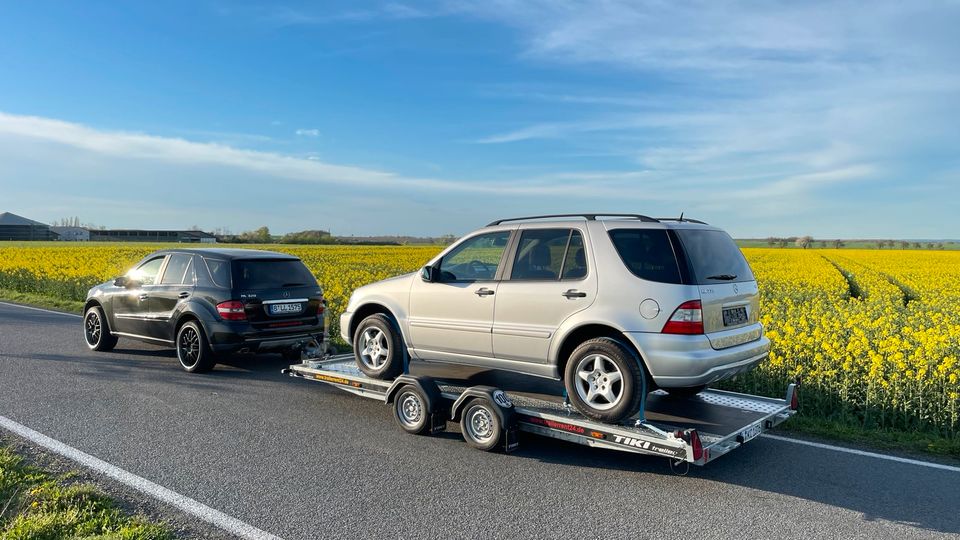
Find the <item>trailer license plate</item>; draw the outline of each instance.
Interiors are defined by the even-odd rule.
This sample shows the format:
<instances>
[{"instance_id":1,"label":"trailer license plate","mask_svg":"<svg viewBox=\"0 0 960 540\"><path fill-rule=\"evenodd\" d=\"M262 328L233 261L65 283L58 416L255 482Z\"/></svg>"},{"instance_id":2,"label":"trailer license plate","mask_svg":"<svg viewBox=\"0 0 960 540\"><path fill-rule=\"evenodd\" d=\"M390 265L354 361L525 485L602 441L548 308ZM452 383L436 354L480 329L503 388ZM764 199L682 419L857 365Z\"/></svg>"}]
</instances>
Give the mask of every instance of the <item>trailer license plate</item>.
<instances>
[{"instance_id":1,"label":"trailer license plate","mask_svg":"<svg viewBox=\"0 0 960 540\"><path fill-rule=\"evenodd\" d=\"M724 326L735 326L743 324L747 322L747 313L746 308L741 306L732 308L723 309L722 313Z\"/></svg>"},{"instance_id":2,"label":"trailer license plate","mask_svg":"<svg viewBox=\"0 0 960 540\"><path fill-rule=\"evenodd\" d=\"M300 313L303 309L302 303L282 303L280 304L271 304L269 307L270 313L275 315L278 314L287 314Z\"/></svg>"},{"instance_id":3,"label":"trailer license plate","mask_svg":"<svg viewBox=\"0 0 960 540\"><path fill-rule=\"evenodd\" d=\"M755 423L740 432L740 437L739 437L741 444L745 443L755 438L760 435L762 431L762 427L760 423Z\"/></svg>"}]
</instances>

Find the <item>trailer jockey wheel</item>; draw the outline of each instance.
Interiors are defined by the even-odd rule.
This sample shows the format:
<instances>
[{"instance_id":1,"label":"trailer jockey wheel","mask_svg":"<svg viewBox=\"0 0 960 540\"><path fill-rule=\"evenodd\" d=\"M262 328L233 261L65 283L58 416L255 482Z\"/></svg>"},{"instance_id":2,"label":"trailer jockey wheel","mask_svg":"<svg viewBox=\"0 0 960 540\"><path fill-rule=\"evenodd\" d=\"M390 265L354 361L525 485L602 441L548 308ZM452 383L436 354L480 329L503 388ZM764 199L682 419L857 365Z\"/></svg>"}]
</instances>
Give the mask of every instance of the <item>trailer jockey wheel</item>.
<instances>
[{"instance_id":1,"label":"trailer jockey wheel","mask_svg":"<svg viewBox=\"0 0 960 540\"><path fill-rule=\"evenodd\" d=\"M432 413L429 409L428 400L421 390L416 385L408 384L399 390L394 400L394 410L397 421L401 428L411 434L422 434L428 431L430 427L430 418Z\"/></svg>"},{"instance_id":2,"label":"trailer jockey wheel","mask_svg":"<svg viewBox=\"0 0 960 540\"><path fill-rule=\"evenodd\" d=\"M500 446L503 440L504 430L499 416L492 403L482 398L474 398L465 405L462 413L460 422L462 434L466 442L474 448L485 451L491 451Z\"/></svg>"}]
</instances>

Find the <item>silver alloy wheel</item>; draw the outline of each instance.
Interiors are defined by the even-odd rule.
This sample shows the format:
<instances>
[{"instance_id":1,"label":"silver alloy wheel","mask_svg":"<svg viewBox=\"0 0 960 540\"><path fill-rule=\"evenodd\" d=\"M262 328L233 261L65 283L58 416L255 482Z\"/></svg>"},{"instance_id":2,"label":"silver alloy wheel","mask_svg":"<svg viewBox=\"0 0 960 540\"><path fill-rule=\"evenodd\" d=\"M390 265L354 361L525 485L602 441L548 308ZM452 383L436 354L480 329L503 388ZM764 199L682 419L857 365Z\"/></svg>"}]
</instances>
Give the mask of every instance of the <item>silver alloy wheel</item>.
<instances>
[{"instance_id":1,"label":"silver alloy wheel","mask_svg":"<svg viewBox=\"0 0 960 540\"><path fill-rule=\"evenodd\" d=\"M624 392L623 375L619 367L607 356L600 354L591 354L583 357L579 362L576 368L577 379L575 383L578 395L582 401L592 408L601 411L608 410L616 406L623 398Z\"/></svg>"},{"instance_id":2,"label":"silver alloy wheel","mask_svg":"<svg viewBox=\"0 0 960 540\"><path fill-rule=\"evenodd\" d=\"M180 333L178 340L178 357L182 365L188 368L195 366L199 360L200 350L199 336L195 330L191 327L187 325Z\"/></svg>"},{"instance_id":3,"label":"silver alloy wheel","mask_svg":"<svg viewBox=\"0 0 960 540\"><path fill-rule=\"evenodd\" d=\"M470 437L478 443L485 443L494 437L493 423L493 419L490 412L486 407L476 405L467 410L467 417L466 428Z\"/></svg>"},{"instance_id":4,"label":"silver alloy wheel","mask_svg":"<svg viewBox=\"0 0 960 540\"><path fill-rule=\"evenodd\" d=\"M405 427L412 428L416 427L422 419L423 411L423 405L420 397L410 390L402 394L399 399L398 416L399 420Z\"/></svg>"},{"instance_id":5,"label":"silver alloy wheel","mask_svg":"<svg viewBox=\"0 0 960 540\"><path fill-rule=\"evenodd\" d=\"M102 326L99 314L92 309L87 315L84 322L84 333L86 341L89 346L94 347L98 345L100 341L102 333Z\"/></svg>"},{"instance_id":6,"label":"silver alloy wheel","mask_svg":"<svg viewBox=\"0 0 960 540\"><path fill-rule=\"evenodd\" d=\"M389 346L386 335L381 329L374 327L370 327L363 332L360 342L363 347L360 353L360 359L367 367L376 370L381 368L389 356Z\"/></svg>"}]
</instances>

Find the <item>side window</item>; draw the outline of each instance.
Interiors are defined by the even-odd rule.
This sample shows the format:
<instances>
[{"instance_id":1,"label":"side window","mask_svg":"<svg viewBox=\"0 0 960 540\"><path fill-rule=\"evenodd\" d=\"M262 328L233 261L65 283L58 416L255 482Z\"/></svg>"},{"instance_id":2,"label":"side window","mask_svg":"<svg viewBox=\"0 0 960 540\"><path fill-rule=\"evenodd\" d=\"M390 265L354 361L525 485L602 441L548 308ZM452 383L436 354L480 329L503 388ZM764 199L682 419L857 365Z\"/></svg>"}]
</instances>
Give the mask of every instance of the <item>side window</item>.
<instances>
[{"instance_id":1,"label":"side window","mask_svg":"<svg viewBox=\"0 0 960 540\"><path fill-rule=\"evenodd\" d=\"M511 274L511 280L557 280L561 274L566 250L571 233L570 229L529 229L522 232L518 246Z\"/></svg>"},{"instance_id":2,"label":"side window","mask_svg":"<svg viewBox=\"0 0 960 540\"><path fill-rule=\"evenodd\" d=\"M682 280L676 257L666 230L656 229L634 229L617 229L609 231L609 235L616 249L627 268L636 276L646 280L658 282L680 284Z\"/></svg>"},{"instance_id":3,"label":"side window","mask_svg":"<svg viewBox=\"0 0 960 540\"><path fill-rule=\"evenodd\" d=\"M493 279L497 272L503 252L509 238L510 231L499 231L476 236L465 241L456 247L441 260L439 267L442 281L464 281L487 280Z\"/></svg>"},{"instance_id":4,"label":"side window","mask_svg":"<svg viewBox=\"0 0 960 540\"><path fill-rule=\"evenodd\" d=\"M142 264L138 267L130 271L128 275L129 278L139 282L143 285L151 285L155 284L157 276L164 260L164 255L150 260Z\"/></svg>"},{"instance_id":5,"label":"side window","mask_svg":"<svg viewBox=\"0 0 960 540\"><path fill-rule=\"evenodd\" d=\"M585 277L587 273L587 269L583 238L579 231L574 230L571 235L564 260L562 274L562 279L581 279Z\"/></svg>"},{"instance_id":6,"label":"side window","mask_svg":"<svg viewBox=\"0 0 960 540\"><path fill-rule=\"evenodd\" d=\"M185 283L184 278L187 271L191 264L192 256L184 254L175 254L171 255L159 284L169 285Z\"/></svg>"},{"instance_id":7,"label":"side window","mask_svg":"<svg viewBox=\"0 0 960 540\"><path fill-rule=\"evenodd\" d=\"M191 256L187 268L184 278L183 283L188 285L192 285L196 284L197 278L196 274L195 263L196 257Z\"/></svg>"},{"instance_id":8,"label":"side window","mask_svg":"<svg viewBox=\"0 0 960 540\"><path fill-rule=\"evenodd\" d=\"M228 288L231 286L230 273L230 265L228 261L217 259L209 259L204 257L203 260L208 271L210 278L217 287Z\"/></svg>"}]
</instances>

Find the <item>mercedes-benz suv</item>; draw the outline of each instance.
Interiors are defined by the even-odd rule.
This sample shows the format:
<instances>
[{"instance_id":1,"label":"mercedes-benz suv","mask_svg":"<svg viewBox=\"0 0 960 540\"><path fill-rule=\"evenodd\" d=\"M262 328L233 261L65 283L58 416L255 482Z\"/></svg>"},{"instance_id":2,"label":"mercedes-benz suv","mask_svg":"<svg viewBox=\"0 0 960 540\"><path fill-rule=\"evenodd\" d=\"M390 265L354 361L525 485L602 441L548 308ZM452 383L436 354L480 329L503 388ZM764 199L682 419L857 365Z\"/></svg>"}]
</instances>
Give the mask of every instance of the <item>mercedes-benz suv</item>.
<instances>
[{"instance_id":1,"label":"mercedes-benz suv","mask_svg":"<svg viewBox=\"0 0 960 540\"><path fill-rule=\"evenodd\" d=\"M234 352L280 352L289 360L299 359L305 350L318 348L324 338L324 299L317 281L299 258L283 253L242 249L170 249L154 252L143 259L124 275L92 288L88 293L83 322L83 333L86 344L91 350L106 351L113 349L120 337L173 346L182 367L189 372L204 372L213 368L219 355Z\"/></svg>"},{"instance_id":2,"label":"mercedes-benz suv","mask_svg":"<svg viewBox=\"0 0 960 540\"><path fill-rule=\"evenodd\" d=\"M690 396L711 384L750 369L768 357L770 346L759 321L759 294L753 274L740 249L725 231L688 218L656 219L639 215L587 214L498 220L464 237L431 260L420 271L357 288L340 320L341 337L353 345L358 367L371 377L390 378L401 372L405 353L414 359L500 369L563 380L569 400L584 416L615 423L636 414L647 392L660 387L675 396Z\"/></svg>"}]
</instances>

